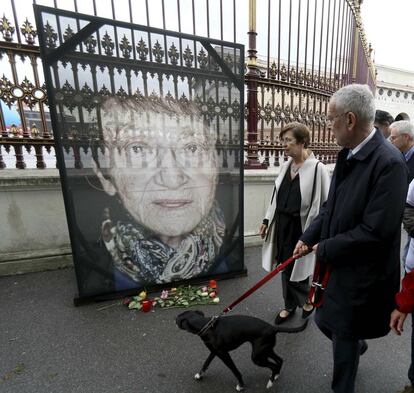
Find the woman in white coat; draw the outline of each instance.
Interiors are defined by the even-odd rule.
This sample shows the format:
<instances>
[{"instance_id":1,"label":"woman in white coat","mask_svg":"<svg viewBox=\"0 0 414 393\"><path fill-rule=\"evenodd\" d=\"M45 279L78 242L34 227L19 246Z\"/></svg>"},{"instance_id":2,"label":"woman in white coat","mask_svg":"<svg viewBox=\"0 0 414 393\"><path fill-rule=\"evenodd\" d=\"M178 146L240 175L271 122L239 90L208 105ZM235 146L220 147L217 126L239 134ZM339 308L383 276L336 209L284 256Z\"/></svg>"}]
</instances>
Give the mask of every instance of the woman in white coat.
<instances>
[{"instance_id":1,"label":"woman in white coat","mask_svg":"<svg viewBox=\"0 0 414 393\"><path fill-rule=\"evenodd\" d=\"M327 198L329 189L330 179L327 169L307 148L310 141L310 132L306 125L295 122L285 126L280 133L280 139L289 158L281 167L279 175L276 179L269 206L265 217L259 231L261 236L264 241L262 253L262 265L265 270L271 271L276 264L281 263L290 257L299 238L312 221L318 214L320 208ZM315 260L313 252L297 260L282 272L282 286L285 306L276 317L275 321L276 325L284 322L293 315L297 307L303 307L302 317L307 318L313 310L312 306L306 302L309 290L309 277L313 272Z\"/></svg>"}]
</instances>

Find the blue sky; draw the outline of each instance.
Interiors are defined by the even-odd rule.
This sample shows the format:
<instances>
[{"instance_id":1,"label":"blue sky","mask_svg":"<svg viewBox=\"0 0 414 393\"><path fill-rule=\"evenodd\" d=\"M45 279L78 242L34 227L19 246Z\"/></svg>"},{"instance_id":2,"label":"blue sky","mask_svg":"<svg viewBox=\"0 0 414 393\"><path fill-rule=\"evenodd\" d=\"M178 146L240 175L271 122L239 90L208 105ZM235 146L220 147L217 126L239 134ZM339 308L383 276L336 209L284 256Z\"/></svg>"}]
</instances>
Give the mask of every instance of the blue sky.
<instances>
[{"instance_id":1,"label":"blue sky","mask_svg":"<svg viewBox=\"0 0 414 393\"><path fill-rule=\"evenodd\" d=\"M19 124L20 126L20 118L17 113L16 109L12 105L12 109L9 109L8 106L1 102L1 104L5 120L6 125L15 124L18 126Z\"/></svg>"}]
</instances>

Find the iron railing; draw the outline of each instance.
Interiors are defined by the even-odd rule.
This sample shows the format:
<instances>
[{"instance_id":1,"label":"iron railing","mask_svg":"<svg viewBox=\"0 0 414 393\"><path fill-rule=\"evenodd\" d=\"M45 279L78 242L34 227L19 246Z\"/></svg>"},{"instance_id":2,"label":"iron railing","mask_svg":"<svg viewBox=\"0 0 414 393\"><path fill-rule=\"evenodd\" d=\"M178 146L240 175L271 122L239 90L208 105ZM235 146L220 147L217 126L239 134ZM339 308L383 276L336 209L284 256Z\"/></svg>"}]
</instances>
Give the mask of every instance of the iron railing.
<instances>
[{"instance_id":1,"label":"iron railing","mask_svg":"<svg viewBox=\"0 0 414 393\"><path fill-rule=\"evenodd\" d=\"M327 104L332 93L342 86L353 82L366 83L375 89L375 77L368 44L363 31L358 0L256 0L178 0L174 1L156 0L110 0L106 1L86 0L62 4L56 0L51 0L42 4L114 19L246 44L249 59L245 81L247 91L245 143L246 168L278 165L284 158L278 136L280 130L288 121L299 121L308 125L312 133L312 149L326 162L333 161L338 148L326 124ZM35 156L35 167L55 166L52 132L45 85L40 61L37 34L32 10L22 7L22 1L4 0L0 6L0 78L0 168L10 167L25 168L28 155ZM102 43L106 38L97 35L84 43L84 53L95 46L101 56L109 49L121 54L130 51L132 62L146 53L149 61L156 65L156 42L144 41L144 48L137 37L131 37L125 41L122 36L111 35L106 49ZM229 158L236 149L237 135L222 134L218 139L224 157ZM199 62L197 49L184 46L176 48L180 65L185 66L185 51L196 67ZM44 33L49 34L51 43L68 35L67 26L50 25ZM175 55L170 44L161 42L164 57L171 62ZM259 20L257 27L251 23L253 13ZM82 159L82 155L72 151L76 162ZM227 102L220 110L231 108L231 101ZM250 6L250 33L245 34L249 19ZM229 165L239 165L236 158ZM176 83L178 92L179 76Z\"/></svg>"},{"instance_id":2,"label":"iron railing","mask_svg":"<svg viewBox=\"0 0 414 393\"><path fill-rule=\"evenodd\" d=\"M374 70L362 25L358 0L284 0L275 1L267 0L267 19L261 19L257 26L254 14L250 21L249 31L248 72L246 76L247 96L249 114L247 135L248 157L247 168L261 168L265 166L260 158L263 144L273 148L276 157L281 155L282 147L278 138L279 132L284 125L292 121L304 123L311 129L311 145L317 154L326 162L331 161L331 156L339 149L330 130L327 126L326 118L328 103L333 92L345 85L352 83L366 83L375 89L375 79ZM274 165L278 165L280 161L274 160ZM252 7L256 2L251 0Z\"/></svg>"}]
</instances>

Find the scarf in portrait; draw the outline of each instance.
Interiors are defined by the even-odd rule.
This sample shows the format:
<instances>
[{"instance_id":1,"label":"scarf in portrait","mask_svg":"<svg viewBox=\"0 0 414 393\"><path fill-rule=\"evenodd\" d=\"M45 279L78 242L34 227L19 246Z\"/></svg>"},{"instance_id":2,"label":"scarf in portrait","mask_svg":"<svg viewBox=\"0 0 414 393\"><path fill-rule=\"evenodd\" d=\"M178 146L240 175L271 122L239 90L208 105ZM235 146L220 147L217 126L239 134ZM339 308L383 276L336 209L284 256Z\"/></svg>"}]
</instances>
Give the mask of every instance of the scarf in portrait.
<instances>
[{"instance_id":1,"label":"scarf in portrait","mask_svg":"<svg viewBox=\"0 0 414 393\"><path fill-rule=\"evenodd\" d=\"M207 273L214 263L223 241L225 230L224 216L216 201L208 214L190 233L185 236L176 250L155 237L153 233L149 231L144 227L137 224L118 222L115 226L109 218L102 223L102 238L107 249L111 255L117 269L138 283L164 283L192 278Z\"/></svg>"}]
</instances>

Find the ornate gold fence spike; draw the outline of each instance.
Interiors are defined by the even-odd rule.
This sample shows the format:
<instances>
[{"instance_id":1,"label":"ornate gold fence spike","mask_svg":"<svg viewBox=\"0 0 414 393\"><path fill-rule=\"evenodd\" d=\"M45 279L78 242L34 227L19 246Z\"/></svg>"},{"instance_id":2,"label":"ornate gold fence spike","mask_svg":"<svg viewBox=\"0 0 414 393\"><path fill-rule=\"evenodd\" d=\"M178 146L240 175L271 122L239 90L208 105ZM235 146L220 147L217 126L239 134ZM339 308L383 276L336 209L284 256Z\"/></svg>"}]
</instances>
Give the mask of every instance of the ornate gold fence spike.
<instances>
[{"instance_id":1,"label":"ornate gold fence spike","mask_svg":"<svg viewBox=\"0 0 414 393\"><path fill-rule=\"evenodd\" d=\"M4 40L8 42L12 42L13 40L13 35L15 31L15 29L11 24L4 14L1 20L0 21L0 32L2 33Z\"/></svg>"},{"instance_id":2,"label":"ornate gold fence spike","mask_svg":"<svg viewBox=\"0 0 414 393\"><path fill-rule=\"evenodd\" d=\"M10 128L10 132L13 137L19 137L19 130L17 126L13 123Z\"/></svg>"},{"instance_id":3,"label":"ornate gold fence spike","mask_svg":"<svg viewBox=\"0 0 414 393\"><path fill-rule=\"evenodd\" d=\"M40 133L37 127L36 128L36 124L33 123L31 129L31 136L34 138L38 138L40 135Z\"/></svg>"},{"instance_id":4,"label":"ornate gold fence spike","mask_svg":"<svg viewBox=\"0 0 414 393\"><path fill-rule=\"evenodd\" d=\"M283 63L280 69L280 79L283 81L287 81L287 70L285 65Z\"/></svg>"},{"instance_id":5,"label":"ornate gold fence spike","mask_svg":"<svg viewBox=\"0 0 414 393\"><path fill-rule=\"evenodd\" d=\"M37 32L27 18L23 24L20 29L21 32L25 38L27 44L32 45L36 44L35 43L35 37L37 36Z\"/></svg>"},{"instance_id":6,"label":"ornate gold fence spike","mask_svg":"<svg viewBox=\"0 0 414 393\"><path fill-rule=\"evenodd\" d=\"M272 79L276 79L277 75L277 66L275 62L276 61L273 61L269 69L269 78Z\"/></svg>"}]
</instances>

